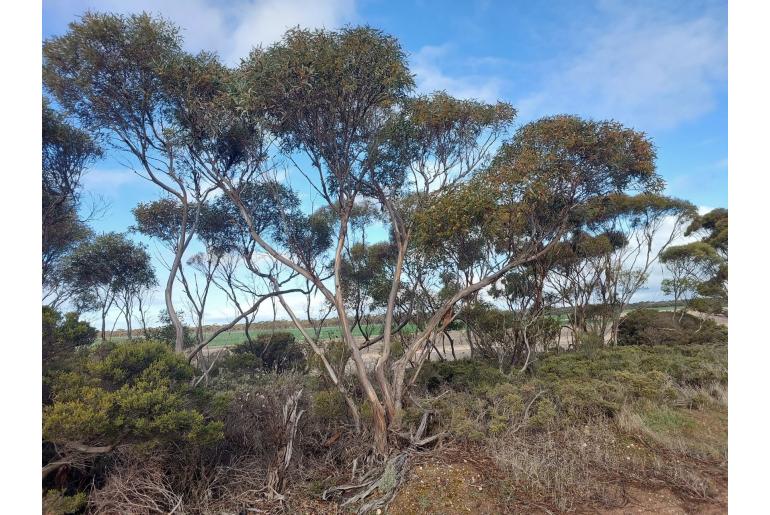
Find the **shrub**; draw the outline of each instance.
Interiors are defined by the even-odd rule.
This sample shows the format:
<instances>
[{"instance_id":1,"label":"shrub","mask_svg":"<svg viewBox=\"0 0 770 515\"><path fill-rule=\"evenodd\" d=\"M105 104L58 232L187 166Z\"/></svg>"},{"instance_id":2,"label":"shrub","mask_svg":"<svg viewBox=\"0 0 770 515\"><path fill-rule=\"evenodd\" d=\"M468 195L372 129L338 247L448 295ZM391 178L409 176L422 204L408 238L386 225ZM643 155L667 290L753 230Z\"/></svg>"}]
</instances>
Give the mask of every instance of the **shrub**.
<instances>
[{"instance_id":1,"label":"shrub","mask_svg":"<svg viewBox=\"0 0 770 515\"><path fill-rule=\"evenodd\" d=\"M579 380L564 380L554 386L563 410L570 416L582 420L586 420L596 415L602 415L613 416L620 408L623 401L622 387L617 383L604 381L596 379L583 379Z\"/></svg>"},{"instance_id":2,"label":"shrub","mask_svg":"<svg viewBox=\"0 0 770 515\"><path fill-rule=\"evenodd\" d=\"M647 309L641 309L627 314L621 321L618 328L618 345L666 345L689 344L720 344L727 343L727 329L710 320L703 320L688 314L682 315L669 312L663 312Z\"/></svg>"},{"instance_id":3,"label":"shrub","mask_svg":"<svg viewBox=\"0 0 770 515\"><path fill-rule=\"evenodd\" d=\"M418 382L424 385L430 390L434 391L444 384L457 389L462 389L473 391L506 382L507 378L499 369L484 362L467 360L459 360L457 361L429 362L425 363L420 373Z\"/></svg>"},{"instance_id":4,"label":"shrub","mask_svg":"<svg viewBox=\"0 0 770 515\"><path fill-rule=\"evenodd\" d=\"M78 319L78 314L73 312L63 315L56 310L45 305L42 309L42 332L43 358L44 362L48 362L80 347L93 344L97 335L97 330L86 322Z\"/></svg>"},{"instance_id":5,"label":"shrub","mask_svg":"<svg viewBox=\"0 0 770 515\"><path fill-rule=\"evenodd\" d=\"M159 327L147 328L146 333L147 339L165 343L174 349L176 338L176 330L172 323L170 316L165 308L160 313L158 317ZM184 348L192 347L195 343L195 339L189 326L183 324L183 344ZM180 320L184 321L184 312L177 310L177 315Z\"/></svg>"},{"instance_id":6,"label":"shrub","mask_svg":"<svg viewBox=\"0 0 770 515\"><path fill-rule=\"evenodd\" d=\"M64 490L47 490L43 500L43 512L47 515L57 515L72 514L80 512L86 506L87 500L87 495L83 492L79 492L74 495L66 495Z\"/></svg>"},{"instance_id":7,"label":"shrub","mask_svg":"<svg viewBox=\"0 0 770 515\"><path fill-rule=\"evenodd\" d=\"M479 441L487 436L499 436L522 425L524 415L525 397L528 402L533 396L533 389L524 390L521 386L507 382L479 387L472 393L468 391L452 391L430 403L437 415L436 419L441 426L456 437L468 441ZM410 420L415 423L419 418L417 413L410 415Z\"/></svg>"},{"instance_id":8,"label":"shrub","mask_svg":"<svg viewBox=\"0 0 770 515\"><path fill-rule=\"evenodd\" d=\"M338 376L343 376L345 367L352 353L349 347L344 341L338 340L324 342L324 355ZM326 377L327 372L319 356L313 352L308 362L311 368L319 372L321 376Z\"/></svg>"},{"instance_id":9,"label":"shrub","mask_svg":"<svg viewBox=\"0 0 770 515\"><path fill-rule=\"evenodd\" d=\"M346 407L344 399L339 391L330 389L319 391L314 395L312 404L313 414L322 421L327 422L340 419L344 417L346 412Z\"/></svg>"},{"instance_id":10,"label":"shrub","mask_svg":"<svg viewBox=\"0 0 770 515\"><path fill-rule=\"evenodd\" d=\"M299 440L303 434L303 429L315 413L311 404L313 398L308 390L306 377L292 372L284 373L266 372L255 377L255 380L238 386L230 392L230 397L224 418L225 443L237 454L265 457L269 458L282 447L286 435L283 411L288 399L298 392L303 391L298 400L299 410L305 412L300 421L301 426L296 433Z\"/></svg>"},{"instance_id":11,"label":"shrub","mask_svg":"<svg viewBox=\"0 0 770 515\"><path fill-rule=\"evenodd\" d=\"M293 334L286 332L277 332L268 334L261 334L251 341L246 342L232 349L232 354L227 358L224 366L239 370L260 368L271 371L280 372L291 370L299 370L305 366L305 357L301 347L296 341Z\"/></svg>"},{"instance_id":12,"label":"shrub","mask_svg":"<svg viewBox=\"0 0 770 515\"><path fill-rule=\"evenodd\" d=\"M190 400L186 394L192 369L184 358L174 353L165 343L149 341L99 345L91 354L81 369L62 373L55 376L52 383L52 404L43 410L43 435L46 440L66 445L70 442L78 442L90 445L106 445L118 442L138 442L185 439L206 444L221 437L221 423L206 421L200 412L190 407Z\"/></svg>"},{"instance_id":13,"label":"shrub","mask_svg":"<svg viewBox=\"0 0 770 515\"><path fill-rule=\"evenodd\" d=\"M545 355L535 364L533 371L535 376L546 383L554 383L566 379L611 379L616 372L629 372L640 373L659 372L669 376L678 383L695 385L727 381L727 348L723 345L690 345L688 346L624 346L604 349L591 353L583 351Z\"/></svg>"},{"instance_id":14,"label":"shrub","mask_svg":"<svg viewBox=\"0 0 770 515\"><path fill-rule=\"evenodd\" d=\"M542 316L534 320L527 320L526 326L523 320L515 313L509 310L502 310L484 302L475 302L464 308L460 315L463 321L474 335L474 345L478 354L485 359L496 361L501 369L507 369L518 363L523 363L527 355L526 345L524 336L526 331L527 340L532 348L549 348L558 338L560 331L560 324L556 318Z\"/></svg>"},{"instance_id":15,"label":"shrub","mask_svg":"<svg viewBox=\"0 0 770 515\"><path fill-rule=\"evenodd\" d=\"M557 417L557 413L556 408L552 400L546 397L542 397L536 404L534 414L528 419L528 426L537 429L545 429L551 426L555 421Z\"/></svg>"}]
</instances>

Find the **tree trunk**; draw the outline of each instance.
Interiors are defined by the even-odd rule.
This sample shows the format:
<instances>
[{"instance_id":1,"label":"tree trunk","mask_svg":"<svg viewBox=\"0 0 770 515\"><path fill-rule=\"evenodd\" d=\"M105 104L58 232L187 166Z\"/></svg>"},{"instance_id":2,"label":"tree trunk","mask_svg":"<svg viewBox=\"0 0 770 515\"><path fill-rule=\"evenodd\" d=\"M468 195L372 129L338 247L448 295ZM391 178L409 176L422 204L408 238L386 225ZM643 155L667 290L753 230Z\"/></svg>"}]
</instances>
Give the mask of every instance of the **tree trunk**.
<instances>
[{"instance_id":1,"label":"tree trunk","mask_svg":"<svg viewBox=\"0 0 770 515\"><path fill-rule=\"evenodd\" d=\"M132 330L131 321L130 310L128 306L128 304L126 304L125 312L124 315L126 322L126 327L127 339L130 340L132 339Z\"/></svg>"},{"instance_id":2,"label":"tree trunk","mask_svg":"<svg viewBox=\"0 0 770 515\"><path fill-rule=\"evenodd\" d=\"M386 414L385 410L379 402L371 403L372 407L374 438L374 445L375 449L380 455L385 456L388 454L389 445L388 444L388 425L386 419Z\"/></svg>"},{"instance_id":3,"label":"tree trunk","mask_svg":"<svg viewBox=\"0 0 770 515\"><path fill-rule=\"evenodd\" d=\"M178 252L174 259L164 293L166 307L168 315L175 330L175 352L180 353L184 351L184 330L181 322L174 308L172 298L173 286L178 268L181 261L181 254Z\"/></svg>"},{"instance_id":4,"label":"tree trunk","mask_svg":"<svg viewBox=\"0 0 770 515\"><path fill-rule=\"evenodd\" d=\"M103 306L101 316L101 340L102 342L106 342L106 319L107 313Z\"/></svg>"},{"instance_id":5,"label":"tree trunk","mask_svg":"<svg viewBox=\"0 0 770 515\"><path fill-rule=\"evenodd\" d=\"M244 322L244 326L245 336L248 343L251 344L253 343L250 334L250 327L251 323L248 317L246 317Z\"/></svg>"}]
</instances>

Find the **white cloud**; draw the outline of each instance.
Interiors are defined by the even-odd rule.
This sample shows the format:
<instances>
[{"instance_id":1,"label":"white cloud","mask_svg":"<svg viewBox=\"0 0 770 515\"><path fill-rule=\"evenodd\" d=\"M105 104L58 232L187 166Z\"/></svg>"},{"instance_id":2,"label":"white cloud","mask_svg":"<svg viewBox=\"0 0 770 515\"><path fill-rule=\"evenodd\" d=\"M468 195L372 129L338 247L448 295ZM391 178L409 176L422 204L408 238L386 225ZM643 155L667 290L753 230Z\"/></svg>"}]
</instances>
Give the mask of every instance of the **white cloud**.
<instances>
[{"instance_id":1,"label":"white cloud","mask_svg":"<svg viewBox=\"0 0 770 515\"><path fill-rule=\"evenodd\" d=\"M319 28L334 28L348 21L352 20L355 14L355 0L329 0L325 1L311 0L262 0L255 2L249 2L248 8L241 11L237 27L232 34L232 47L230 51L230 58L236 58L247 55L250 49L258 43L267 44L277 41L287 29L295 26Z\"/></svg>"},{"instance_id":2,"label":"white cloud","mask_svg":"<svg viewBox=\"0 0 770 515\"><path fill-rule=\"evenodd\" d=\"M411 58L411 69L415 76L417 88L421 93L428 93L439 90L443 90L452 95L460 98L477 99L489 102L495 102L501 98L502 80L492 76L468 75L452 76L443 71L439 63L449 55L450 47L446 45L440 46L424 46L415 54Z\"/></svg>"},{"instance_id":3,"label":"white cloud","mask_svg":"<svg viewBox=\"0 0 770 515\"><path fill-rule=\"evenodd\" d=\"M114 197L120 193L120 188L127 184L142 181L133 171L127 170L93 169L85 172L82 177L81 181L84 191Z\"/></svg>"},{"instance_id":4,"label":"white cloud","mask_svg":"<svg viewBox=\"0 0 770 515\"><path fill-rule=\"evenodd\" d=\"M717 90L727 82L727 26L720 13L704 10L696 17L688 19L657 9L624 4L620 6L611 4L602 31L587 35L589 41L578 54L561 62L554 63L553 72L546 75L540 90L520 100L517 104L523 117L527 118L563 112L573 112L595 117L612 118L646 129L671 128L705 114L715 106Z\"/></svg>"},{"instance_id":5,"label":"white cloud","mask_svg":"<svg viewBox=\"0 0 770 515\"><path fill-rule=\"evenodd\" d=\"M356 13L356 0L235 0L227 3L214 0L166 0L162 2L155 0L79 0L71 2L46 2L45 8L51 15L68 20L88 10L105 12L134 13L145 11L162 15L181 27L186 46L190 51L215 50L228 64L237 64L239 58L246 57L252 46L267 45L278 40L287 29L298 25L304 28L335 28L354 20Z\"/></svg>"}]
</instances>

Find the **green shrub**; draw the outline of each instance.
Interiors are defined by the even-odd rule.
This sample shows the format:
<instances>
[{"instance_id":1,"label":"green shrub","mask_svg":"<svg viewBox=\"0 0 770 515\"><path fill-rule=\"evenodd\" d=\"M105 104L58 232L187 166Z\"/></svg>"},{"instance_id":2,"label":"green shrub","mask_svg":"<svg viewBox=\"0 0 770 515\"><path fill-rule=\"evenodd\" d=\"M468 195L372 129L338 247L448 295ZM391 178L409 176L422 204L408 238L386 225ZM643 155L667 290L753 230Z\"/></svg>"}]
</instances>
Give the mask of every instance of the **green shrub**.
<instances>
[{"instance_id":1,"label":"green shrub","mask_svg":"<svg viewBox=\"0 0 770 515\"><path fill-rule=\"evenodd\" d=\"M542 316L533 320L527 319L526 323L518 314L510 310L499 309L488 303L477 301L463 308L460 316L472 333L476 336L475 353L484 359L496 361L506 370L515 364L522 363L527 353L524 335L526 330L527 340L532 347L550 348L557 340L560 330L560 324L554 317Z\"/></svg>"},{"instance_id":2,"label":"green shrub","mask_svg":"<svg viewBox=\"0 0 770 515\"><path fill-rule=\"evenodd\" d=\"M625 400L632 400L643 399L659 401L674 397L675 393L669 384L668 378L665 373L655 370L647 372L636 372L627 370L613 372L608 376L611 381L622 385L625 393Z\"/></svg>"},{"instance_id":3,"label":"green shrub","mask_svg":"<svg viewBox=\"0 0 770 515\"><path fill-rule=\"evenodd\" d=\"M60 358L64 354L72 352L77 348L93 344L97 335L97 330L86 322L78 319L78 314L73 312L63 315L56 310L45 305L42 309L42 332L43 360L45 365L51 365L50 361L55 358Z\"/></svg>"},{"instance_id":4,"label":"green shrub","mask_svg":"<svg viewBox=\"0 0 770 515\"><path fill-rule=\"evenodd\" d=\"M233 348L232 353L222 365L233 370L254 370L259 368L277 372L284 372L290 370L299 370L305 366L305 356L300 345L296 342L293 334L286 332L259 334L256 338Z\"/></svg>"},{"instance_id":5,"label":"green shrub","mask_svg":"<svg viewBox=\"0 0 770 515\"><path fill-rule=\"evenodd\" d=\"M456 361L430 362L425 363L418 378L418 382L424 385L430 390L435 391L443 385L450 386L455 389L462 389L473 391L506 382L509 380L499 369L484 362L467 360L460 360Z\"/></svg>"},{"instance_id":6,"label":"green shrub","mask_svg":"<svg viewBox=\"0 0 770 515\"><path fill-rule=\"evenodd\" d=\"M57 443L78 442L95 445L106 445L117 442L138 442L185 439L202 443L214 441L221 436L221 423L207 421L200 412L192 408L188 392L192 369L183 357L176 354L164 343L145 341L101 345L92 352L82 369L57 374L52 381L52 404L43 409L43 435L46 440Z\"/></svg>"},{"instance_id":7,"label":"green shrub","mask_svg":"<svg viewBox=\"0 0 770 515\"><path fill-rule=\"evenodd\" d=\"M528 419L528 426L535 429L547 429L556 421L557 417L556 407L551 399L544 397L539 399L535 406L534 414Z\"/></svg>"},{"instance_id":8,"label":"green shrub","mask_svg":"<svg viewBox=\"0 0 770 515\"><path fill-rule=\"evenodd\" d=\"M620 384L596 379L584 379L579 381L571 380L565 380L557 383L555 390L564 411L570 416L582 420L586 420L596 415L604 415L611 416L618 412L623 402L623 392Z\"/></svg>"},{"instance_id":9,"label":"green shrub","mask_svg":"<svg viewBox=\"0 0 770 515\"><path fill-rule=\"evenodd\" d=\"M62 490L47 490L43 499L43 512L47 515L59 515L72 514L80 512L84 509L87 503L87 496L85 492L79 492L74 495L69 496Z\"/></svg>"},{"instance_id":10,"label":"green shrub","mask_svg":"<svg viewBox=\"0 0 770 515\"><path fill-rule=\"evenodd\" d=\"M727 382L727 348L723 345L691 345L687 346L623 346L602 349L591 353L582 351L543 355L533 368L534 376L547 383L554 383L564 379L600 379L611 380L615 372L630 371L637 373L660 372L669 376L676 382L682 384L704 384L712 382Z\"/></svg>"},{"instance_id":11,"label":"green shrub","mask_svg":"<svg viewBox=\"0 0 770 515\"><path fill-rule=\"evenodd\" d=\"M256 355L249 352L243 352L239 353L231 352L221 361L221 367L233 371L240 372L244 371L255 372L263 368L263 361Z\"/></svg>"},{"instance_id":12,"label":"green shrub","mask_svg":"<svg viewBox=\"0 0 770 515\"><path fill-rule=\"evenodd\" d=\"M333 390L329 389L320 391L315 394L312 401L312 406L313 414L321 420L327 422L341 419L345 416L346 410L345 401L341 393L337 390Z\"/></svg>"},{"instance_id":13,"label":"green shrub","mask_svg":"<svg viewBox=\"0 0 770 515\"><path fill-rule=\"evenodd\" d=\"M640 402L650 402L661 405L673 405L679 396L676 385L694 387L725 383L727 379L727 346L713 345L690 345L686 346L628 346L546 355L542 357L532 370L536 380L552 397L559 412L574 420L585 421L596 416L615 416L624 404Z\"/></svg>"},{"instance_id":14,"label":"green shrub","mask_svg":"<svg viewBox=\"0 0 770 515\"><path fill-rule=\"evenodd\" d=\"M647 309L640 309L627 314L621 321L618 328L618 345L668 345L691 344L722 344L727 343L727 329L710 320L703 320L688 314L682 315L669 312L663 312Z\"/></svg>"},{"instance_id":15,"label":"green shrub","mask_svg":"<svg viewBox=\"0 0 770 515\"><path fill-rule=\"evenodd\" d=\"M147 328L146 333L147 339L162 342L173 348L175 347L176 337L176 330L166 309L163 309L158 316L159 327ZM183 344L184 348L191 348L195 343L195 338L190 327L183 323ZM184 320L184 312L177 311L178 318L182 321Z\"/></svg>"},{"instance_id":16,"label":"green shrub","mask_svg":"<svg viewBox=\"0 0 770 515\"><path fill-rule=\"evenodd\" d=\"M338 340L324 342L324 355L332 367L338 375L342 375L345 367L352 353L349 347L344 341ZM312 352L309 361L309 367L317 371L324 377L327 373L323 364L319 356Z\"/></svg>"}]
</instances>

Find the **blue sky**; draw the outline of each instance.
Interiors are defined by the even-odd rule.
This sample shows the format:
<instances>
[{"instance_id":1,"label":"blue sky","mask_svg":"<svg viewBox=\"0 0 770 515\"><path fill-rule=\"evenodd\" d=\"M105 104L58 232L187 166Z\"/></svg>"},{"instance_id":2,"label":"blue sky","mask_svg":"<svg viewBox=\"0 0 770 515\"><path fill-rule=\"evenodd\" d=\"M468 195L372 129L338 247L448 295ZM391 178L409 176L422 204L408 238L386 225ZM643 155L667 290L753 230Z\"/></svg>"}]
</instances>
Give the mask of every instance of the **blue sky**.
<instances>
[{"instance_id":1,"label":"blue sky","mask_svg":"<svg viewBox=\"0 0 770 515\"><path fill-rule=\"evenodd\" d=\"M519 110L519 124L548 114L567 113L595 118L612 118L646 132L657 146L659 172L667 182L667 194L685 198L702 207L727 206L727 2L585 1L533 1L267 0L159 0L45 1L43 5L43 38L63 33L70 22L86 10L129 12L147 10L164 15L182 27L188 50L216 50L225 61L234 64L254 45L274 43L288 26L335 28L347 24L369 24L398 37L408 54L419 91L443 89L456 96L509 101ZM97 231L124 231L132 222L130 210L138 202L158 198L158 190L108 156L84 177L85 190L108 201L108 213L93 224Z\"/></svg>"}]
</instances>

